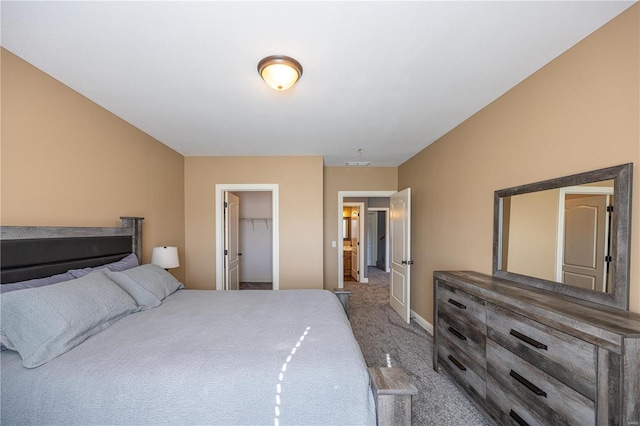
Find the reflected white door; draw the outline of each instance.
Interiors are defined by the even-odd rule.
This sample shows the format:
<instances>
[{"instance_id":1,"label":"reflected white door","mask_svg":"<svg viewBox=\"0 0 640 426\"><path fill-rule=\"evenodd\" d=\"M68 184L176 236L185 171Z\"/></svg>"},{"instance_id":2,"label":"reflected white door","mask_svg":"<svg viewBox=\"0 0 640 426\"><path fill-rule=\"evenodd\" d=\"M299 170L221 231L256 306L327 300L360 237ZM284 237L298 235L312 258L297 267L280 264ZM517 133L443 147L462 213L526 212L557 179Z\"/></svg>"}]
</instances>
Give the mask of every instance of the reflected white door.
<instances>
[{"instance_id":1,"label":"reflected white door","mask_svg":"<svg viewBox=\"0 0 640 426\"><path fill-rule=\"evenodd\" d=\"M225 192L225 207L224 211L225 221L225 239L224 243L225 273L225 290L239 290L239 284L240 258L241 254L239 250L239 198L235 195L229 192Z\"/></svg>"},{"instance_id":2,"label":"reflected white door","mask_svg":"<svg viewBox=\"0 0 640 426\"><path fill-rule=\"evenodd\" d=\"M606 247L608 231L607 195L595 194L567 194L565 201L564 251L563 262L563 283L574 286L599 291L605 291L606 275L605 265Z\"/></svg>"},{"instance_id":3,"label":"reflected white door","mask_svg":"<svg viewBox=\"0 0 640 426\"><path fill-rule=\"evenodd\" d=\"M411 218L411 194L410 187L395 194L390 197L390 238L391 244L390 251L391 269L390 292L390 305L408 324L410 321L410 271L412 262L410 250Z\"/></svg>"}]
</instances>

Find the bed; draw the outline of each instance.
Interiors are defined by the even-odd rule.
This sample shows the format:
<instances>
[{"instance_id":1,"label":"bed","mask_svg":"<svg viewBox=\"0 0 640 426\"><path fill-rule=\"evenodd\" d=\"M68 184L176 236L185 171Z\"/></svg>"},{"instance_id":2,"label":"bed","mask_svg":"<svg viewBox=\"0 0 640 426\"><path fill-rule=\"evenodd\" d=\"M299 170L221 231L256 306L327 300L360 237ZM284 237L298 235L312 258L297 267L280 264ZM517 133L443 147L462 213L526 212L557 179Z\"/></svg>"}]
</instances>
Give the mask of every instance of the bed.
<instances>
[{"instance_id":1,"label":"bed","mask_svg":"<svg viewBox=\"0 0 640 426\"><path fill-rule=\"evenodd\" d=\"M1 351L1 424L188 424L259 425L372 425L377 423L368 370L343 308L335 295L325 290L237 291L186 290L169 273L152 264L112 270L110 265L121 264L134 253L140 253L141 219L125 218L119 228L2 228L2 288L18 277L36 279L75 271L76 279L2 293L2 331L10 347L14 341L21 347ZM94 239L86 249L55 249L56 245L76 246L69 241ZM23 253L20 261L6 259L6 248ZM116 236L118 248L108 241L105 252L95 248ZM67 252L74 254L55 255L51 261L51 253ZM30 248L18 248L18 241Z\"/></svg>"}]
</instances>

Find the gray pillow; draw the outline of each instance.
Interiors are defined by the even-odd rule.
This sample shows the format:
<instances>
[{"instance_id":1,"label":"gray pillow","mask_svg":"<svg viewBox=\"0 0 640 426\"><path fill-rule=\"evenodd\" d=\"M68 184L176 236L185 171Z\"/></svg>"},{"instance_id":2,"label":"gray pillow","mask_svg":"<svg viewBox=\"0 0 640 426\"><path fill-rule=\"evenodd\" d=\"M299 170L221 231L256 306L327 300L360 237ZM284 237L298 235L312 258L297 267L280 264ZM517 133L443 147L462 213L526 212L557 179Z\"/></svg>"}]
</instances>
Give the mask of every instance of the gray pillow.
<instances>
[{"instance_id":1,"label":"gray pillow","mask_svg":"<svg viewBox=\"0 0 640 426\"><path fill-rule=\"evenodd\" d=\"M139 284L130 277L120 272L113 272L105 269L105 274L113 281L117 284L132 297L138 306L138 310L142 311L159 306L161 304L161 300L157 298L154 294Z\"/></svg>"},{"instance_id":2,"label":"gray pillow","mask_svg":"<svg viewBox=\"0 0 640 426\"><path fill-rule=\"evenodd\" d=\"M53 285L0 294L1 319L0 332L5 335L21 356L24 366L28 368L37 367L67 352L87 339L105 329L123 317L138 309L133 299L101 271L97 271L82 278Z\"/></svg>"},{"instance_id":3,"label":"gray pillow","mask_svg":"<svg viewBox=\"0 0 640 426\"><path fill-rule=\"evenodd\" d=\"M111 272L108 276L115 282L125 289L129 289L135 285L139 286L156 297L160 302L168 296L184 286L166 270L156 265L151 264L147 264L120 272Z\"/></svg>"},{"instance_id":4,"label":"gray pillow","mask_svg":"<svg viewBox=\"0 0 640 426\"><path fill-rule=\"evenodd\" d=\"M90 267L79 269L72 269L67 272L74 276L72 277L78 278L82 277L94 271L99 270L106 268L111 271L122 271L133 268L139 265L139 262L135 254L131 253L122 259L121 260L104 265L95 267Z\"/></svg>"},{"instance_id":5,"label":"gray pillow","mask_svg":"<svg viewBox=\"0 0 640 426\"><path fill-rule=\"evenodd\" d=\"M39 278L23 281L8 284L4 284L0 286L0 293L4 293L12 291L38 287L54 284L75 279L73 275L68 272L65 273L57 274L49 277Z\"/></svg>"}]
</instances>

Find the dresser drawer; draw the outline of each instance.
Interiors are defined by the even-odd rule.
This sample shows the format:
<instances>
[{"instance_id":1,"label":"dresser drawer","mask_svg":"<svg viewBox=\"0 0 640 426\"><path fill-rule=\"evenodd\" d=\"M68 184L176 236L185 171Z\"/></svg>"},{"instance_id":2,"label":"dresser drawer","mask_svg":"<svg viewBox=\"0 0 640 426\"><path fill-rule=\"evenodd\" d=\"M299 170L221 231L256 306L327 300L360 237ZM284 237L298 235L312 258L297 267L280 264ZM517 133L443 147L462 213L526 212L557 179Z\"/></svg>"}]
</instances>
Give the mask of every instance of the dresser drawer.
<instances>
[{"instance_id":1,"label":"dresser drawer","mask_svg":"<svg viewBox=\"0 0 640 426\"><path fill-rule=\"evenodd\" d=\"M451 316L464 317L466 322L472 321L477 323L480 329L483 333L487 332L485 326L486 322L485 301L472 295L452 287L441 281L438 281L438 310L449 312Z\"/></svg>"},{"instance_id":2,"label":"dresser drawer","mask_svg":"<svg viewBox=\"0 0 640 426\"><path fill-rule=\"evenodd\" d=\"M488 337L541 369L586 396L592 400L596 400L596 390L597 352L595 346L567 334L494 305L488 304L487 309L487 331Z\"/></svg>"},{"instance_id":3,"label":"dresser drawer","mask_svg":"<svg viewBox=\"0 0 640 426\"><path fill-rule=\"evenodd\" d=\"M476 363L484 369L486 369L485 347L486 337L482 327L476 322L464 321L464 318L453 316L445 310L439 310L437 326L439 335L448 339L464 353L472 359Z\"/></svg>"},{"instance_id":4,"label":"dresser drawer","mask_svg":"<svg viewBox=\"0 0 640 426\"><path fill-rule=\"evenodd\" d=\"M487 376L492 376L507 392L518 396L518 398L527 409L535 413L549 424L563 424L594 425L596 418L595 403L573 389L504 348L488 339L486 344L487 362Z\"/></svg>"},{"instance_id":5,"label":"dresser drawer","mask_svg":"<svg viewBox=\"0 0 640 426\"><path fill-rule=\"evenodd\" d=\"M496 418L500 420L502 424L523 426L527 425L534 426L542 426L552 424L555 426L564 425L568 423L555 422L551 423L545 420L539 415L531 410L521 401L491 377L487 375L487 392L486 399L489 412Z\"/></svg>"},{"instance_id":6,"label":"dresser drawer","mask_svg":"<svg viewBox=\"0 0 640 426\"><path fill-rule=\"evenodd\" d=\"M485 376L485 369L481 366L477 365L471 358L445 337L441 336L438 351L439 364L453 376L458 384L467 390L472 392L483 399L486 395Z\"/></svg>"}]
</instances>

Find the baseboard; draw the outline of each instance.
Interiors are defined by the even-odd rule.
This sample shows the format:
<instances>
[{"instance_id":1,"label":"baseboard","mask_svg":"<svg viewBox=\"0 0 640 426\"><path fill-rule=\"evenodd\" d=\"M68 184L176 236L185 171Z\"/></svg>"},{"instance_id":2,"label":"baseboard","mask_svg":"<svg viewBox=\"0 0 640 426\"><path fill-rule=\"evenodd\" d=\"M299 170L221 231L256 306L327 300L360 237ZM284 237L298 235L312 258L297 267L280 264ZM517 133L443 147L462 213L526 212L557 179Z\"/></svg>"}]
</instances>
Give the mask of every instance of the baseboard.
<instances>
[{"instance_id":1,"label":"baseboard","mask_svg":"<svg viewBox=\"0 0 640 426\"><path fill-rule=\"evenodd\" d=\"M361 283L368 283L369 281L367 277L361 277L360 282Z\"/></svg>"},{"instance_id":2,"label":"baseboard","mask_svg":"<svg viewBox=\"0 0 640 426\"><path fill-rule=\"evenodd\" d=\"M433 336L433 325L426 320L415 312L415 311L411 310L411 318L431 335Z\"/></svg>"}]
</instances>

